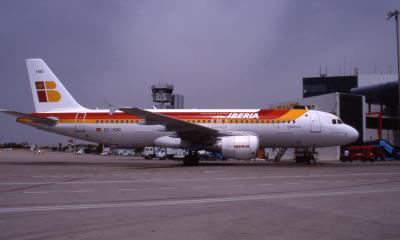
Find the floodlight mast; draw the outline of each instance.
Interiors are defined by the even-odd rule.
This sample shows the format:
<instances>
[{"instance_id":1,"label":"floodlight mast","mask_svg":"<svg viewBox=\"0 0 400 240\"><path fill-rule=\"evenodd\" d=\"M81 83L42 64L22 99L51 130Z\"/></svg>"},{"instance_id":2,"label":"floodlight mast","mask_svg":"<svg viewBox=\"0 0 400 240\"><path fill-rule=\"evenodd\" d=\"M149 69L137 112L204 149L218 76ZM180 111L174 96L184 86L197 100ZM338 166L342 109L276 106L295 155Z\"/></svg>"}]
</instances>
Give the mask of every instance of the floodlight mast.
<instances>
[{"instance_id":1,"label":"floodlight mast","mask_svg":"<svg viewBox=\"0 0 400 240\"><path fill-rule=\"evenodd\" d=\"M397 65L398 75L398 79L399 87L398 85L399 90L398 103L398 115L400 115L400 48L399 37L400 39L399 32L399 25L398 21L400 12L399 10L395 10L388 13L388 17L387 20L388 20L394 17L396 26L396 30L397 48Z\"/></svg>"}]
</instances>

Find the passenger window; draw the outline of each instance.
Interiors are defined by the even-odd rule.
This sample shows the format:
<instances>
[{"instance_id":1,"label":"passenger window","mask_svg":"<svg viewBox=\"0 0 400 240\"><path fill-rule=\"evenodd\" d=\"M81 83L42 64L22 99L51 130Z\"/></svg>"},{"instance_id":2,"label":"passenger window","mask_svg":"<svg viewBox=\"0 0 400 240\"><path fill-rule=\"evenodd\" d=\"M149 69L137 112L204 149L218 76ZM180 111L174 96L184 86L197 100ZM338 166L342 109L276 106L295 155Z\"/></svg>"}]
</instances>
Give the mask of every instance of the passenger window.
<instances>
[{"instance_id":1,"label":"passenger window","mask_svg":"<svg viewBox=\"0 0 400 240\"><path fill-rule=\"evenodd\" d=\"M336 122L337 124L336 119L332 119L332 124L336 124Z\"/></svg>"}]
</instances>

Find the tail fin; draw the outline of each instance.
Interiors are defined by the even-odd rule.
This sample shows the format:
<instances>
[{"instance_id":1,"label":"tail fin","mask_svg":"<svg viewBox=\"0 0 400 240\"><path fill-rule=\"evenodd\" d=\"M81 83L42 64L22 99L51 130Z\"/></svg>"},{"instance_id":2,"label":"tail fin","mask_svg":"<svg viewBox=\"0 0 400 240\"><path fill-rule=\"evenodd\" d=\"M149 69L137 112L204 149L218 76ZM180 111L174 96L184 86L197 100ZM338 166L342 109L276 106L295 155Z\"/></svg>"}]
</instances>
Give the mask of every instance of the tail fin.
<instances>
[{"instance_id":1,"label":"tail fin","mask_svg":"<svg viewBox=\"0 0 400 240\"><path fill-rule=\"evenodd\" d=\"M36 112L64 111L78 111L86 109L76 102L76 101L65 88L63 85L51 70L42 59L27 59L26 61L34 102Z\"/></svg>"}]
</instances>

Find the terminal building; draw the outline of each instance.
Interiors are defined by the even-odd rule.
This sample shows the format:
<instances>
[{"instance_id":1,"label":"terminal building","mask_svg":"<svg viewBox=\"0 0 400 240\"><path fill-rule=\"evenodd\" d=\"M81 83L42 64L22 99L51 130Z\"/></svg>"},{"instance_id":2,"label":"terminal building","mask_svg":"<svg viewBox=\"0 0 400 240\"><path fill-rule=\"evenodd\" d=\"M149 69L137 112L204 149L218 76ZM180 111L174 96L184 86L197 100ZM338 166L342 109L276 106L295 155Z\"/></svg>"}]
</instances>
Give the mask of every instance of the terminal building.
<instances>
[{"instance_id":1,"label":"terminal building","mask_svg":"<svg viewBox=\"0 0 400 240\"><path fill-rule=\"evenodd\" d=\"M334 114L341 118L344 122L352 126L358 130L360 137L353 145L359 145L369 141L384 139L394 146L400 146L400 129L398 84L397 75L379 74L362 75L355 73L354 75L344 76L329 76L322 74L318 77L309 77L303 78L303 98L285 102L270 105L271 108L291 108L297 105L314 106L316 109ZM339 160L344 146L325 148L316 149L316 158L319 160ZM283 159L293 159L295 150L292 149L285 152Z\"/></svg>"},{"instance_id":2,"label":"terminal building","mask_svg":"<svg viewBox=\"0 0 400 240\"><path fill-rule=\"evenodd\" d=\"M303 99L307 98L335 92L355 95L352 97L348 96L347 98L357 98L354 96L365 96L362 107L363 117L365 120L364 128L357 129L363 138L359 140L368 141L383 138L391 143L395 145L400 145L399 125L398 100L398 86L397 75L383 74L373 74L369 75L335 76L329 77L323 74L319 77L307 78L303 78ZM347 118L349 124L356 124L353 126L360 126L352 118L356 118L356 112L360 114L360 106L350 100L349 103L343 102L341 103L350 106L350 116L343 116L344 120ZM337 113L340 118L344 114ZM341 106L341 108L346 108L346 106Z\"/></svg>"}]
</instances>

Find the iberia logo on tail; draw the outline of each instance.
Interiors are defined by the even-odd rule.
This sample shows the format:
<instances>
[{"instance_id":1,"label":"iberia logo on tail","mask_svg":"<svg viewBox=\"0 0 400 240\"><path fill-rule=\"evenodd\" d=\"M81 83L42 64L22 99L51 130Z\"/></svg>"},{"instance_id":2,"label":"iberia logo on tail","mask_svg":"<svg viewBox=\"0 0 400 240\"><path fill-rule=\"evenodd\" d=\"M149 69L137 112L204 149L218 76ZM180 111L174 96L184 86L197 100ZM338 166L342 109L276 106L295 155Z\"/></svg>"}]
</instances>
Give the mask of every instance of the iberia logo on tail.
<instances>
[{"instance_id":1,"label":"iberia logo on tail","mask_svg":"<svg viewBox=\"0 0 400 240\"><path fill-rule=\"evenodd\" d=\"M39 102L57 102L61 100L61 94L56 90L56 83L52 81L36 81L35 84L37 92L37 94Z\"/></svg>"}]
</instances>

